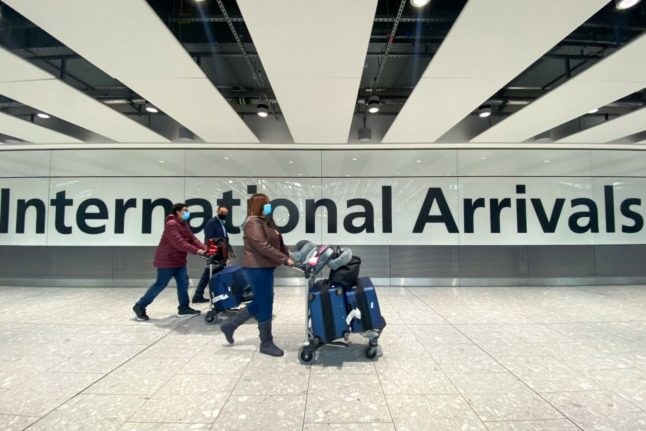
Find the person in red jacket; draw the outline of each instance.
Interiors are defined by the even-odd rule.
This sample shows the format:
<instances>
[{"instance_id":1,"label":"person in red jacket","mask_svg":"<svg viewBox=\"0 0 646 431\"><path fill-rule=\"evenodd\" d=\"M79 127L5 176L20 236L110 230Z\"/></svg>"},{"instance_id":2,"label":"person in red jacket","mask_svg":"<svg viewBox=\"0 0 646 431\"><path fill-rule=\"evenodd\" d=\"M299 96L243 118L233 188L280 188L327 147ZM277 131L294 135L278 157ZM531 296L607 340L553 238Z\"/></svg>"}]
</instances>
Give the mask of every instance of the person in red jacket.
<instances>
[{"instance_id":1,"label":"person in red jacket","mask_svg":"<svg viewBox=\"0 0 646 431\"><path fill-rule=\"evenodd\" d=\"M167 285L171 278L175 278L177 286L177 292L179 304L178 309L178 317L198 315L201 311L189 308L188 283L189 279L186 266L188 253L201 255L205 253L206 246L196 238L192 232L188 223L190 214L185 203L175 203L172 209L172 213L166 217L165 228L155 254L154 265L157 269L157 278L155 282L132 308L136 316L136 320L150 320L146 313L146 308Z\"/></svg>"}]
</instances>

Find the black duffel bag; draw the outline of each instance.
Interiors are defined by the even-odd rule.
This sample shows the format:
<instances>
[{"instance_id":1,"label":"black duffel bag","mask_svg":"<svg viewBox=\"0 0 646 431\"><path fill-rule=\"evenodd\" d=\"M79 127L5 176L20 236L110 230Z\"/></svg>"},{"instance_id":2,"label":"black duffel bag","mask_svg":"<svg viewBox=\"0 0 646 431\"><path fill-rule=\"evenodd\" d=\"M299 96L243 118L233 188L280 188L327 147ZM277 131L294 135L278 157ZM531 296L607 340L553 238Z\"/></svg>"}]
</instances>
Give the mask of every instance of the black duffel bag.
<instances>
[{"instance_id":1,"label":"black duffel bag","mask_svg":"<svg viewBox=\"0 0 646 431\"><path fill-rule=\"evenodd\" d=\"M329 276L328 278L330 283L341 285L345 290L349 290L356 286L361 263L360 257L356 256L352 256L350 262L346 265L340 267L335 270L330 270Z\"/></svg>"}]
</instances>

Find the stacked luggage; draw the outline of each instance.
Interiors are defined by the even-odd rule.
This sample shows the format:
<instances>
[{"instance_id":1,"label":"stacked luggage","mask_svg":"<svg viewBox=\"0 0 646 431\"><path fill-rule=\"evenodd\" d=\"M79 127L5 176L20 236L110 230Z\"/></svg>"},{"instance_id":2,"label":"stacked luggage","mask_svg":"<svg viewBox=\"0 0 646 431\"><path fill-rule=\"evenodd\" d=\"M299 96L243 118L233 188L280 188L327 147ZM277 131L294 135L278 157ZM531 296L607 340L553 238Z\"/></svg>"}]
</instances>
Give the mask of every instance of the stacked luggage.
<instances>
[{"instance_id":1,"label":"stacked luggage","mask_svg":"<svg viewBox=\"0 0 646 431\"><path fill-rule=\"evenodd\" d=\"M243 274L240 266L236 265L227 266L229 249L225 239L221 238L214 238L207 241L207 252L205 257L207 261L207 267L209 270L209 288L210 310L205 314L205 319L208 324L212 324L216 322L217 314L222 311L229 310L239 306L244 300L244 295L245 291L249 286L247 281Z\"/></svg>"},{"instance_id":2,"label":"stacked luggage","mask_svg":"<svg viewBox=\"0 0 646 431\"><path fill-rule=\"evenodd\" d=\"M303 270L308 281L307 306L307 340L299 352L299 360L306 363L312 361L314 351L326 344L336 344L347 345L340 340L347 341L351 333L358 333L368 338L369 344L365 352L366 357L372 359L376 357L378 352L378 339L386 323L381 313L374 285L369 277L358 277L361 260L348 249L333 249L328 246L307 245L307 242L299 242L291 256ZM325 279L315 280L315 276L326 266L330 267L329 276Z\"/></svg>"}]
</instances>

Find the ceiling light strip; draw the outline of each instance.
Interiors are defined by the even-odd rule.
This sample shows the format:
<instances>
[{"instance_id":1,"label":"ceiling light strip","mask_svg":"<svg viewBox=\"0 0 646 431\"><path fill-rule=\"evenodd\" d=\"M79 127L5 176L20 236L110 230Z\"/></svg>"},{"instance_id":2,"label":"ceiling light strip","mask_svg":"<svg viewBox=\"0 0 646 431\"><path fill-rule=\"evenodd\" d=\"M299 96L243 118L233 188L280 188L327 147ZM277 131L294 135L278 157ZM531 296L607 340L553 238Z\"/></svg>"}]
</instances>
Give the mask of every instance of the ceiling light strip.
<instances>
[{"instance_id":1,"label":"ceiling light strip","mask_svg":"<svg viewBox=\"0 0 646 431\"><path fill-rule=\"evenodd\" d=\"M41 0L34 2L15 0L6 0L7 4L93 64L131 89L166 114L207 142L255 143L259 141L207 77L145 0L112 1L98 0Z\"/></svg>"},{"instance_id":2,"label":"ceiling light strip","mask_svg":"<svg viewBox=\"0 0 646 431\"><path fill-rule=\"evenodd\" d=\"M34 123L21 119L5 113L0 112L0 133L20 139L35 144L47 144L54 143L69 144L82 143L82 141L72 137L44 127Z\"/></svg>"},{"instance_id":3,"label":"ceiling light strip","mask_svg":"<svg viewBox=\"0 0 646 431\"><path fill-rule=\"evenodd\" d=\"M168 142L167 139L151 130L61 81L27 61L5 49L0 47L0 94L52 116L56 117L112 140L123 142Z\"/></svg>"},{"instance_id":4,"label":"ceiling light strip","mask_svg":"<svg viewBox=\"0 0 646 431\"><path fill-rule=\"evenodd\" d=\"M436 141L485 102L606 4L608 0L597 0L565 2L561 0L520 0L497 2L486 0L470 0L465 6L402 109L383 139L383 143L419 143Z\"/></svg>"},{"instance_id":5,"label":"ceiling light strip","mask_svg":"<svg viewBox=\"0 0 646 431\"><path fill-rule=\"evenodd\" d=\"M626 114L563 138L557 141L567 143L606 143L644 131L646 131L646 107Z\"/></svg>"},{"instance_id":6,"label":"ceiling light strip","mask_svg":"<svg viewBox=\"0 0 646 431\"><path fill-rule=\"evenodd\" d=\"M270 7L265 0L237 0L239 6L294 142L299 143L347 143L349 135L377 4L377 0L329 0L323 1L273 0Z\"/></svg>"},{"instance_id":7,"label":"ceiling light strip","mask_svg":"<svg viewBox=\"0 0 646 431\"><path fill-rule=\"evenodd\" d=\"M532 137L584 115L594 109L611 103L646 87L646 34L643 34L625 46L519 111L474 138L471 142L522 142Z\"/></svg>"}]
</instances>

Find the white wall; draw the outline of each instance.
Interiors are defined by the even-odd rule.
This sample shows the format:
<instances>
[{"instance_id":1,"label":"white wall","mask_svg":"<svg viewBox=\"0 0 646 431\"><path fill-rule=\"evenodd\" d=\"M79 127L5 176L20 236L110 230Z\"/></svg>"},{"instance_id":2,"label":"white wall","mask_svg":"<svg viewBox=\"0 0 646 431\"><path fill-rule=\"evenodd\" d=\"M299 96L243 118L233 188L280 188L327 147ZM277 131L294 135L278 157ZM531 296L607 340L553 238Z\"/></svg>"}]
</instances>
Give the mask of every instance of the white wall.
<instances>
[{"instance_id":1,"label":"white wall","mask_svg":"<svg viewBox=\"0 0 646 431\"><path fill-rule=\"evenodd\" d=\"M142 207L144 199L168 198L171 202L203 197L213 205L229 190L241 203L233 211L232 225L239 226L244 219L248 186L253 185L271 197L289 199L297 208L299 223L285 236L289 244L304 238L317 242L368 245L549 245L646 244L646 229L631 228L646 215L644 204L646 185L646 153L639 151L587 150L452 150L257 150L135 149L129 150L76 150L0 151L0 188L10 191L10 196L0 203L0 218L9 216L4 234L0 222L0 245L28 245L125 246L156 245L163 227L161 209L154 211L151 233L142 232ZM442 192L458 231L451 233L443 222L430 222L419 232L413 231L430 189ZM305 233L306 200L331 199L337 204L337 233L327 233L328 214L321 209L316 212L315 233ZM374 211L374 232L349 233L344 228L343 219L356 214L355 226L366 221L358 213L366 210L361 206L347 206L347 200L357 198L368 199ZM76 223L79 205L89 199L101 199L106 205L105 214L86 217L88 227L105 227L105 234L82 233ZM35 198L44 202L45 232L36 234L36 211L33 207L25 212L25 233L17 232L17 201ZM544 231L530 199L538 199L549 217L557 199L566 199L554 233ZM72 234L60 233L55 224L55 206L50 203L60 191L75 203L65 209L65 225L72 228ZM115 233L116 199L136 199L136 207L125 212L123 233ZM465 199L485 198L485 208L474 211L474 232L468 232L465 223ZM500 211L500 233L492 232L491 215L492 199L510 198L511 207ZM588 207L571 203L576 198L589 198L597 209L598 233L592 225ZM586 232L574 233L568 223L578 212L578 226L591 226ZM274 216L280 226L288 224L288 211L280 207ZM522 232L517 217L523 205L526 213L527 232ZM389 187L393 195L384 211L382 200L382 187ZM614 203L605 202L604 187L612 187ZM437 200L430 209L430 216L441 215ZM89 206L86 214L99 213L101 208ZM614 218L614 232L610 225L606 206ZM383 220L391 212L392 230ZM242 243L240 235L232 235L234 244ZM516 185L525 185L525 193L517 193ZM196 227L203 221L199 215L193 222Z\"/></svg>"}]
</instances>

